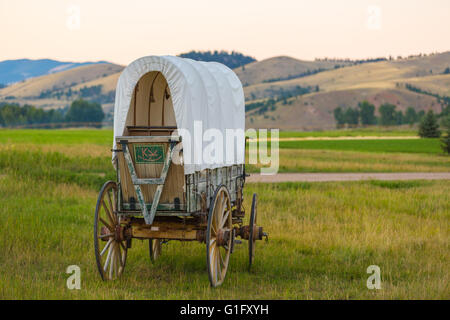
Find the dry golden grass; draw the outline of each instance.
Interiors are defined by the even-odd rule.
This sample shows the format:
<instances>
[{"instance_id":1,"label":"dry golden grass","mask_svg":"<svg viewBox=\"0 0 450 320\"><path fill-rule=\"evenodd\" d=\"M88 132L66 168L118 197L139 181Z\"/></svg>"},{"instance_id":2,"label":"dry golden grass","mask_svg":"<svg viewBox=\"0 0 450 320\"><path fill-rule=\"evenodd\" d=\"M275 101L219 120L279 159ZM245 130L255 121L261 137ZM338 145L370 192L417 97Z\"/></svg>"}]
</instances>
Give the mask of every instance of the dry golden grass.
<instances>
[{"instance_id":1,"label":"dry golden grass","mask_svg":"<svg viewBox=\"0 0 450 320\"><path fill-rule=\"evenodd\" d=\"M336 64L345 65L349 63L337 63L325 61L304 61L285 56L280 56L254 62L245 66L245 68L240 67L235 69L234 70L244 85L251 85L264 82L264 81L288 77L300 74L309 71L313 71L319 69L333 69Z\"/></svg>"},{"instance_id":2,"label":"dry golden grass","mask_svg":"<svg viewBox=\"0 0 450 320\"><path fill-rule=\"evenodd\" d=\"M280 149L280 172L446 172L450 171L450 161L449 157L436 155L424 154L392 153L377 153L344 151L322 150L308 150ZM262 165L249 165L249 171L254 172L258 172Z\"/></svg>"},{"instance_id":3,"label":"dry golden grass","mask_svg":"<svg viewBox=\"0 0 450 320\"><path fill-rule=\"evenodd\" d=\"M73 145L53 144L41 144L41 145L29 143L22 143L20 144L0 144L0 151L18 151L41 152L47 153L52 152L58 152L70 157L111 157L111 147L108 148L107 146L94 144Z\"/></svg>"}]
</instances>

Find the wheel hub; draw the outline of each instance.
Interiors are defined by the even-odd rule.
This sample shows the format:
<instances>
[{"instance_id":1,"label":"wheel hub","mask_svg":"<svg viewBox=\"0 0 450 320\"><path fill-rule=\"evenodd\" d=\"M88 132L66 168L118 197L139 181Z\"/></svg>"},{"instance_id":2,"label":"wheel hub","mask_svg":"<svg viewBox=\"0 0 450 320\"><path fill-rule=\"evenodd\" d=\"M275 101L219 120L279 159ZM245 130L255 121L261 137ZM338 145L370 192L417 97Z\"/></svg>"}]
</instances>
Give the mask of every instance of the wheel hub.
<instances>
[{"instance_id":1,"label":"wheel hub","mask_svg":"<svg viewBox=\"0 0 450 320\"><path fill-rule=\"evenodd\" d=\"M125 228L123 226L119 225L118 225L115 227L114 236L115 241L120 242L124 241L125 240L124 231Z\"/></svg>"},{"instance_id":2,"label":"wheel hub","mask_svg":"<svg viewBox=\"0 0 450 320\"><path fill-rule=\"evenodd\" d=\"M218 246L224 246L228 244L230 238L231 232L226 230L220 229L219 229L216 240Z\"/></svg>"},{"instance_id":3,"label":"wheel hub","mask_svg":"<svg viewBox=\"0 0 450 320\"><path fill-rule=\"evenodd\" d=\"M102 228L101 226L100 232L101 240L103 241L107 241L110 239L106 237L105 236L111 233L109 229L107 227L103 226Z\"/></svg>"}]
</instances>

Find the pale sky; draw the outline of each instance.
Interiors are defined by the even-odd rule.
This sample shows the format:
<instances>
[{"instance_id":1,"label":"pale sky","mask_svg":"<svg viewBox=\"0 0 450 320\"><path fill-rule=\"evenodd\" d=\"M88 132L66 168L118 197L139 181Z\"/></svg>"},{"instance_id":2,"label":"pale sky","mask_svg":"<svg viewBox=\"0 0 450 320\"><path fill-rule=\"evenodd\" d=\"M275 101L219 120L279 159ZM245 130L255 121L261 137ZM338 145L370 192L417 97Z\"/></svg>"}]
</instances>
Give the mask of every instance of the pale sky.
<instances>
[{"instance_id":1,"label":"pale sky","mask_svg":"<svg viewBox=\"0 0 450 320\"><path fill-rule=\"evenodd\" d=\"M142 56L170 54L174 55L192 50L235 50L253 56L259 60L279 55L286 55L301 59L309 60L319 57L360 58L421 53L441 52L450 50L450 0L246 0L107 0L0 0L0 60L26 58L49 58L68 61L88 61L105 60L125 65Z\"/></svg>"}]
</instances>

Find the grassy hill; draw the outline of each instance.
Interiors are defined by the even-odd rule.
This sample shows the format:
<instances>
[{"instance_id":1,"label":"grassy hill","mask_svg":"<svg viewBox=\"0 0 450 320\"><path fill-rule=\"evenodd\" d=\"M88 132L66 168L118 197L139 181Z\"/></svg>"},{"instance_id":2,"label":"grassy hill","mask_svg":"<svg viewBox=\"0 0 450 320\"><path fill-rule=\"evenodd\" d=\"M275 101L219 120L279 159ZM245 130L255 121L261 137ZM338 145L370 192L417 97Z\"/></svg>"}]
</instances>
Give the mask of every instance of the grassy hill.
<instances>
[{"instance_id":1,"label":"grassy hill","mask_svg":"<svg viewBox=\"0 0 450 320\"><path fill-rule=\"evenodd\" d=\"M317 87L321 90L306 95L294 97L282 102L278 102L274 110L269 110L263 113L256 109L248 112L247 125L257 127L275 127L283 129L300 130L310 130L329 129L335 126L334 118L332 113L333 109L339 106L348 106L355 107L359 101L367 100L377 107L384 103L391 103L397 105L398 109L403 111L410 106L418 110L427 110L432 109L436 112L440 112L441 107L436 98L430 95L413 92L406 88L406 84L411 84L425 91L444 96L450 96L450 74L442 74L450 63L450 52L424 57L418 57L410 59L359 64L342 68L329 70L305 77L267 83L258 80L253 84L244 88L246 99L248 101L271 98L282 89L285 93L294 90L297 86L306 87ZM259 74L255 78L261 79Z\"/></svg>"},{"instance_id":2,"label":"grassy hill","mask_svg":"<svg viewBox=\"0 0 450 320\"><path fill-rule=\"evenodd\" d=\"M45 108L57 108L67 106L76 96L67 96L68 90L75 91L85 87L90 87L98 84L102 85L102 92L106 93L115 89L115 85L111 86L107 84L118 80L109 81L109 76L119 73L123 68L122 66L106 63L89 65L60 72L29 79L9 86L0 90L0 101L4 100L24 104L26 103Z\"/></svg>"},{"instance_id":3,"label":"grassy hill","mask_svg":"<svg viewBox=\"0 0 450 320\"><path fill-rule=\"evenodd\" d=\"M294 78L306 76L309 73L313 73L349 65L349 62L316 61L304 61L285 56L280 56L267 59L262 61L258 61L248 64L243 67L234 70L240 79L243 85L247 86L265 82L269 83L290 78Z\"/></svg>"},{"instance_id":4,"label":"grassy hill","mask_svg":"<svg viewBox=\"0 0 450 320\"><path fill-rule=\"evenodd\" d=\"M0 61L0 84L10 84L28 79L29 78L64 71L86 65L89 65L99 63L105 63L103 62L84 62L80 63L74 62L66 62L47 59L32 60L28 59L19 59L15 60Z\"/></svg>"},{"instance_id":5,"label":"grassy hill","mask_svg":"<svg viewBox=\"0 0 450 320\"><path fill-rule=\"evenodd\" d=\"M291 130L323 130L335 127L333 109L339 106L355 107L360 101L367 100L377 107L384 103L391 103L396 105L398 109L403 111L410 106L418 111L431 109L440 113L441 106L436 98L430 94L438 94L442 96L450 96L450 74L442 74L450 65L450 52L395 60L389 60L365 63L359 61L327 60L305 61L283 56L250 63L234 70L243 83L247 104L270 98L276 98L288 92L288 97L276 103L274 108L267 110L255 108L247 113L247 125L254 127L272 127ZM81 67L35 78L0 89L0 101L7 101L32 104L44 108L55 108L67 106L72 100L78 96L83 88L95 88L96 95L87 97L101 102L107 112L111 112L117 80L123 67L112 64L95 64ZM426 92L414 92L408 89L409 84Z\"/></svg>"}]
</instances>

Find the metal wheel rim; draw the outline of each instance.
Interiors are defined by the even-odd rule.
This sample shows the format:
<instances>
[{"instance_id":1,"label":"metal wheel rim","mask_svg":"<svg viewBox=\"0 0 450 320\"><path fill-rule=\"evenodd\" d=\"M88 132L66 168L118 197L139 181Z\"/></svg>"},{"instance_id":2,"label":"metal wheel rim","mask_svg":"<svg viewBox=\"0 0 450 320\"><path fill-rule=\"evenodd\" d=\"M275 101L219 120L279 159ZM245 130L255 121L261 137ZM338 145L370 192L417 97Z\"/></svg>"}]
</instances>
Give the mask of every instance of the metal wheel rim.
<instances>
[{"instance_id":1,"label":"metal wheel rim","mask_svg":"<svg viewBox=\"0 0 450 320\"><path fill-rule=\"evenodd\" d=\"M97 267L102 280L113 280L119 278L122 274L125 267L127 255L127 249L126 240L122 241L116 241L114 236L115 232L115 228L119 223L119 219L116 213L117 211L118 190L115 182L109 180L102 188L99 194L95 211L94 230L94 248ZM101 235L102 228L106 228L108 234ZM108 240L103 242L102 238Z\"/></svg>"},{"instance_id":2,"label":"metal wheel rim","mask_svg":"<svg viewBox=\"0 0 450 320\"><path fill-rule=\"evenodd\" d=\"M249 248L249 270L251 269L252 263L254 259L255 253L255 249L256 241L254 238L254 227L257 223L257 194L253 194L252 204L249 228L249 238L248 242Z\"/></svg>"},{"instance_id":3,"label":"metal wheel rim","mask_svg":"<svg viewBox=\"0 0 450 320\"><path fill-rule=\"evenodd\" d=\"M225 246L217 246L217 236L219 230L232 232L232 220L231 205L229 193L225 186L221 186L216 191L214 195L214 203L210 206L206 236L206 243L207 265L209 279L212 287L216 287L222 284L225 278L227 272L231 251L232 238L231 234ZM222 254L223 252L225 256L225 259Z\"/></svg>"},{"instance_id":4,"label":"metal wheel rim","mask_svg":"<svg viewBox=\"0 0 450 320\"><path fill-rule=\"evenodd\" d=\"M149 246L150 258L152 262L154 262L158 259L161 254L162 246L162 240L158 239L149 239Z\"/></svg>"}]
</instances>

